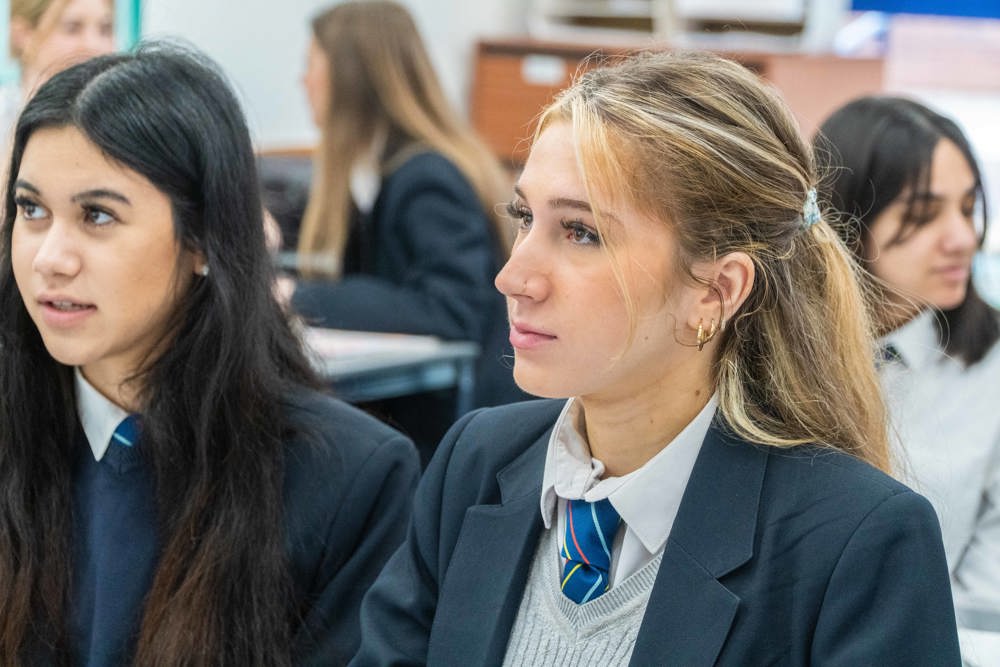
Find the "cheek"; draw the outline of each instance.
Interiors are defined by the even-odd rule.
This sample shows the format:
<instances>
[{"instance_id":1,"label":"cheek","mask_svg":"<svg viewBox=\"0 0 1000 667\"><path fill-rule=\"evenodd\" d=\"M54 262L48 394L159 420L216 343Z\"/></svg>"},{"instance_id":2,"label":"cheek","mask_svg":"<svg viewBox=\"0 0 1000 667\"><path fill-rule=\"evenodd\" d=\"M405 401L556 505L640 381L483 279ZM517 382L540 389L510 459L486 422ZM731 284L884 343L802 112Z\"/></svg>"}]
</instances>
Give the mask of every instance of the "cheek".
<instances>
[{"instance_id":1,"label":"cheek","mask_svg":"<svg viewBox=\"0 0 1000 667\"><path fill-rule=\"evenodd\" d=\"M19 286L29 273L37 250L36 245L30 238L25 236L19 232L19 227L15 226L12 234L10 243L11 251L11 264L15 279Z\"/></svg>"}]
</instances>

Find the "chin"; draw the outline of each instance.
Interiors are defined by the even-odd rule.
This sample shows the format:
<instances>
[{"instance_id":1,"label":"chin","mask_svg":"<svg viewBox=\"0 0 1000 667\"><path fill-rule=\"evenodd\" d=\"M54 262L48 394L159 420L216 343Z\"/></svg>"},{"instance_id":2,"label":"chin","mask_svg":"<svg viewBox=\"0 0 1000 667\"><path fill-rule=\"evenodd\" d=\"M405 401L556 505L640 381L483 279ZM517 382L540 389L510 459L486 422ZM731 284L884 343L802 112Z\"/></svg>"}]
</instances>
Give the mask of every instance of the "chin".
<instances>
[{"instance_id":1,"label":"chin","mask_svg":"<svg viewBox=\"0 0 1000 667\"><path fill-rule=\"evenodd\" d=\"M951 310L959 307L966 301L967 291L964 287L959 293L955 293L943 296L934 303L935 307L943 311Z\"/></svg>"},{"instance_id":2,"label":"chin","mask_svg":"<svg viewBox=\"0 0 1000 667\"><path fill-rule=\"evenodd\" d=\"M533 396L541 398L567 398L575 394L565 391L566 388L552 381L552 374L537 372L519 372L516 365L513 373L515 382L520 389Z\"/></svg>"}]
</instances>

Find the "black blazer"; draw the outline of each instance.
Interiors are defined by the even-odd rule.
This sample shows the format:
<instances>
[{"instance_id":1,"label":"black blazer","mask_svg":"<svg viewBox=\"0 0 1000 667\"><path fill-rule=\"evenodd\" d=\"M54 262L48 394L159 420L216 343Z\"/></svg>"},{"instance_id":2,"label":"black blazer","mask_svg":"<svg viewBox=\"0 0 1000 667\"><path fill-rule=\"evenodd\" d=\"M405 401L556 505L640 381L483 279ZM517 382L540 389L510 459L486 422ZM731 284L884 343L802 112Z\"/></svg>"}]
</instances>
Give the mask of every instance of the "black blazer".
<instances>
[{"instance_id":1,"label":"black blazer","mask_svg":"<svg viewBox=\"0 0 1000 667\"><path fill-rule=\"evenodd\" d=\"M302 281L296 290L291 304L309 323L324 327L439 336L447 340L477 341L483 351L476 370L476 406L493 405L526 398L513 381L510 359L505 302L492 284L500 264L501 250L492 225L469 181L448 158L430 150L415 153L385 177L370 215L355 215L344 260L344 276L338 281Z\"/></svg>"},{"instance_id":2,"label":"black blazer","mask_svg":"<svg viewBox=\"0 0 1000 667\"><path fill-rule=\"evenodd\" d=\"M947 570L937 518L927 501L893 479L842 453L808 446L788 450L749 444L714 423L703 443L667 544L631 659L631 665L935 665L961 665ZM362 648L351 665L500 665L542 528L539 501L547 442L562 401L537 401L471 413L449 432L419 486L407 541L387 565L365 599L362 609Z\"/></svg>"}]
</instances>

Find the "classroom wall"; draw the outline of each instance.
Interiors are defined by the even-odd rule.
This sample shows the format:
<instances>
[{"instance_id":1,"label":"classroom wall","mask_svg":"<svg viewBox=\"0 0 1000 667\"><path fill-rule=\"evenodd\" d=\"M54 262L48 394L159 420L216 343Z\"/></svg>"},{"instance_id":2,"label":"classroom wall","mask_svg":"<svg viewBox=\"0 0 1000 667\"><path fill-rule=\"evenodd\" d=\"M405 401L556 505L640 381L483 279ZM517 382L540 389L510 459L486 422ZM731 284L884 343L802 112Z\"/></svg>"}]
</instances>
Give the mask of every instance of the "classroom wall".
<instances>
[{"instance_id":1,"label":"classroom wall","mask_svg":"<svg viewBox=\"0 0 1000 667\"><path fill-rule=\"evenodd\" d=\"M216 59L230 76L242 98L255 140L261 149L310 146L316 138L299 80L303 68L305 48L309 38L308 18L332 2L328 0L244 0L237 5L228 0L142 0L143 36L151 37L171 36L189 41ZM483 36L525 35L531 0L398 0L410 8L422 32L447 94L460 109L467 110L475 41ZM960 120L972 136L983 164L994 219L1000 210L1000 139L994 118L1000 87L995 67L985 79L982 67L971 68L979 74L977 90L929 90L917 80L927 75L924 61L915 80L894 63L908 64L924 47L911 48L906 55L897 54L909 33L897 26L892 50L887 54L889 89L916 95ZM941 21L935 21L935 56L943 62L954 61L954 52L942 57L944 47L962 51L981 31L993 31L979 41L992 39L1000 22L972 22L956 20L951 38L941 38ZM994 251L1000 250L1000 224L995 224L987 244ZM926 17L896 21L919 30Z\"/></svg>"},{"instance_id":2,"label":"classroom wall","mask_svg":"<svg viewBox=\"0 0 1000 667\"><path fill-rule=\"evenodd\" d=\"M239 4L226 0L144 0L142 21L144 36L181 38L197 46L219 62L230 77L242 97L255 140L261 149L310 145L316 138L299 80L304 67L304 52L309 39L308 19L322 8L334 3L327 0L243 0ZM461 110L467 107L468 89L474 45L478 36L522 33L525 28L524 16L529 0L399 0L411 9L424 37L447 94Z\"/></svg>"}]
</instances>

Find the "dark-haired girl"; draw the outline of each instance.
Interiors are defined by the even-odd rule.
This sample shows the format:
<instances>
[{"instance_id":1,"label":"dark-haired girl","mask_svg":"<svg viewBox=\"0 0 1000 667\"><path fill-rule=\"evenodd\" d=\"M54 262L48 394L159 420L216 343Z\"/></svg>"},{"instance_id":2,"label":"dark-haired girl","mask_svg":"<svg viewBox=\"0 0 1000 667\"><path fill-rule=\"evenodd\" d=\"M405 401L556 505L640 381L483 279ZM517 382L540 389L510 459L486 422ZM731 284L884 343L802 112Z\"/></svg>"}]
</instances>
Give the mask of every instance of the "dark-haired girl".
<instances>
[{"instance_id":1,"label":"dark-haired girl","mask_svg":"<svg viewBox=\"0 0 1000 667\"><path fill-rule=\"evenodd\" d=\"M846 215L841 231L863 265L878 296L872 313L882 336L880 371L908 481L925 494L939 513L957 605L1000 609L1000 364L1000 315L979 296L972 281L972 261L985 236L987 222L982 179L969 142L955 122L917 102L899 97L866 97L840 108L823 124L817 139L818 154L830 171L829 204Z\"/></svg>"},{"instance_id":2,"label":"dark-haired girl","mask_svg":"<svg viewBox=\"0 0 1000 667\"><path fill-rule=\"evenodd\" d=\"M88 61L52 77L29 102L18 121L6 192L0 284L0 665L272 665L344 663L357 646L359 598L401 538L417 469L416 455L407 439L345 405L321 395L302 351L274 298L251 143L237 102L223 78L196 55L162 47Z\"/></svg>"}]
</instances>

